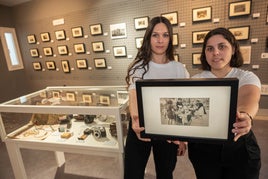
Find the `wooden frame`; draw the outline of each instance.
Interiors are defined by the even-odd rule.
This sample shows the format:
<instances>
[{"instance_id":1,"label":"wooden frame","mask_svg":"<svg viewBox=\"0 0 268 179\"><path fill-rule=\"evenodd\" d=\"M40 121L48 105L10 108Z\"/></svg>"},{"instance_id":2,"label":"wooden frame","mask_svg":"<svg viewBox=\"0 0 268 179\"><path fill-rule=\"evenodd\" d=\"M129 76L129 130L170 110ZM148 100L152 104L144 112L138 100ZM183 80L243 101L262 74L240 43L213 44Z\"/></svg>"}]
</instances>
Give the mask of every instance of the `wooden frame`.
<instances>
[{"instance_id":1,"label":"wooden frame","mask_svg":"<svg viewBox=\"0 0 268 179\"><path fill-rule=\"evenodd\" d=\"M251 26L243 26L239 27L233 27L229 28L229 31L235 36L236 40L247 40L249 39L250 27Z\"/></svg>"},{"instance_id":2,"label":"wooden frame","mask_svg":"<svg viewBox=\"0 0 268 179\"><path fill-rule=\"evenodd\" d=\"M140 17L134 18L134 26L136 30L142 30L147 28L149 23L149 17L147 16L143 16L145 17Z\"/></svg>"},{"instance_id":3,"label":"wooden frame","mask_svg":"<svg viewBox=\"0 0 268 179\"><path fill-rule=\"evenodd\" d=\"M53 52L52 47L44 47L43 50L45 56L53 56Z\"/></svg>"},{"instance_id":4,"label":"wooden frame","mask_svg":"<svg viewBox=\"0 0 268 179\"><path fill-rule=\"evenodd\" d=\"M212 19L212 8L211 6L207 6L209 7L196 8L192 10L192 20L193 22L208 21Z\"/></svg>"},{"instance_id":5,"label":"wooden frame","mask_svg":"<svg viewBox=\"0 0 268 179\"><path fill-rule=\"evenodd\" d=\"M56 66L54 61L46 61L46 66L48 70L56 70Z\"/></svg>"},{"instance_id":6,"label":"wooden frame","mask_svg":"<svg viewBox=\"0 0 268 179\"><path fill-rule=\"evenodd\" d=\"M238 79L234 78L222 78L224 79L214 78L193 79L189 79L159 80L148 80L150 79L136 81L137 100L140 126L146 129L140 133L142 138L149 138L165 140L197 141L217 143L222 143L228 141L233 141L234 135L232 132L233 127L236 117L238 89ZM193 106L203 106L198 108L193 108L194 116L187 112L191 111ZM181 102L183 105L178 106L176 102Z\"/></svg>"},{"instance_id":7,"label":"wooden frame","mask_svg":"<svg viewBox=\"0 0 268 179\"><path fill-rule=\"evenodd\" d=\"M178 40L179 42L178 37L178 33L174 33L172 36L173 40L172 42L173 46L177 46L179 44Z\"/></svg>"},{"instance_id":8,"label":"wooden frame","mask_svg":"<svg viewBox=\"0 0 268 179\"><path fill-rule=\"evenodd\" d=\"M70 69L69 62L68 60L62 60L61 63L62 69L64 73L70 73Z\"/></svg>"},{"instance_id":9,"label":"wooden frame","mask_svg":"<svg viewBox=\"0 0 268 179\"><path fill-rule=\"evenodd\" d=\"M65 30L57 30L59 31L55 31L55 35L57 40L65 40L66 39Z\"/></svg>"},{"instance_id":10,"label":"wooden frame","mask_svg":"<svg viewBox=\"0 0 268 179\"><path fill-rule=\"evenodd\" d=\"M161 16L165 17L169 20L172 25L177 25L178 23L178 12L176 11L177 12L173 12L165 13L161 14Z\"/></svg>"},{"instance_id":11,"label":"wooden frame","mask_svg":"<svg viewBox=\"0 0 268 179\"><path fill-rule=\"evenodd\" d=\"M135 40L135 44L137 49L141 48L143 41L143 37L136 37Z\"/></svg>"},{"instance_id":12,"label":"wooden frame","mask_svg":"<svg viewBox=\"0 0 268 179\"><path fill-rule=\"evenodd\" d=\"M97 42L92 42L92 46L93 52L104 52L105 51L104 46L104 45L103 41L99 41Z\"/></svg>"},{"instance_id":13,"label":"wooden frame","mask_svg":"<svg viewBox=\"0 0 268 179\"><path fill-rule=\"evenodd\" d=\"M44 32L40 34L42 42L48 42L52 39L50 39L50 35L49 32Z\"/></svg>"},{"instance_id":14,"label":"wooden frame","mask_svg":"<svg viewBox=\"0 0 268 179\"><path fill-rule=\"evenodd\" d=\"M57 47L58 49L58 53L61 55L68 55L68 49L67 45L61 45Z\"/></svg>"},{"instance_id":15,"label":"wooden frame","mask_svg":"<svg viewBox=\"0 0 268 179\"><path fill-rule=\"evenodd\" d=\"M94 62L95 68L99 69L103 69L107 68L106 62L105 58L94 58Z\"/></svg>"},{"instance_id":16,"label":"wooden frame","mask_svg":"<svg viewBox=\"0 0 268 179\"><path fill-rule=\"evenodd\" d=\"M72 31L72 36L75 38L83 37L83 29L80 25L79 27L74 27L70 30Z\"/></svg>"},{"instance_id":17,"label":"wooden frame","mask_svg":"<svg viewBox=\"0 0 268 179\"><path fill-rule=\"evenodd\" d=\"M127 56L126 47L127 46L114 46L113 48L113 52L115 57L123 57Z\"/></svg>"},{"instance_id":18,"label":"wooden frame","mask_svg":"<svg viewBox=\"0 0 268 179\"><path fill-rule=\"evenodd\" d=\"M82 54L86 53L85 46L85 44L83 43L77 43L79 44L74 44L74 50L76 54Z\"/></svg>"},{"instance_id":19,"label":"wooden frame","mask_svg":"<svg viewBox=\"0 0 268 179\"><path fill-rule=\"evenodd\" d=\"M42 69L42 67L41 62L33 62L32 65L33 65L33 69L36 71L41 71Z\"/></svg>"},{"instance_id":20,"label":"wooden frame","mask_svg":"<svg viewBox=\"0 0 268 179\"><path fill-rule=\"evenodd\" d=\"M126 27L126 23L121 23L117 24L112 24L110 25L110 29L111 39L113 39L126 38L127 36Z\"/></svg>"},{"instance_id":21,"label":"wooden frame","mask_svg":"<svg viewBox=\"0 0 268 179\"><path fill-rule=\"evenodd\" d=\"M32 48L34 49L30 49L31 58L32 57L36 58L39 57L39 52L37 48Z\"/></svg>"},{"instance_id":22,"label":"wooden frame","mask_svg":"<svg viewBox=\"0 0 268 179\"><path fill-rule=\"evenodd\" d=\"M34 34L29 35L27 36L27 40L29 44L36 44L36 38Z\"/></svg>"},{"instance_id":23,"label":"wooden frame","mask_svg":"<svg viewBox=\"0 0 268 179\"><path fill-rule=\"evenodd\" d=\"M195 44L200 44L204 42L204 39L206 35L209 31L207 30L203 30L205 31L198 31L192 32L192 43Z\"/></svg>"},{"instance_id":24,"label":"wooden frame","mask_svg":"<svg viewBox=\"0 0 268 179\"><path fill-rule=\"evenodd\" d=\"M103 34L102 25L100 24L94 24L89 26L91 35L102 35Z\"/></svg>"},{"instance_id":25,"label":"wooden frame","mask_svg":"<svg viewBox=\"0 0 268 179\"><path fill-rule=\"evenodd\" d=\"M76 59L76 65L78 69L87 69L88 68L87 61L86 59Z\"/></svg>"},{"instance_id":26,"label":"wooden frame","mask_svg":"<svg viewBox=\"0 0 268 179\"><path fill-rule=\"evenodd\" d=\"M249 1L245 1L235 2L229 3L229 17L234 17L241 16L250 15L251 11L251 0L247 0Z\"/></svg>"},{"instance_id":27,"label":"wooden frame","mask_svg":"<svg viewBox=\"0 0 268 179\"><path fill-rule=\"evenodd\" d=\"M201 59L200 61L201 53L192 53L192 64L195 65L201 65Z\"/></svg>"},{"instance_id":28,"label":"wooden frame","mask_svg":"<svg viewBox=\"0 0 268 179\"><path fill-rule=\"evenodd\" d=\"M242 55L244 62L243 60L243 64L250 64L251 60L251 46L240 46L240 51Z\"/></svg>"}]
</instances>

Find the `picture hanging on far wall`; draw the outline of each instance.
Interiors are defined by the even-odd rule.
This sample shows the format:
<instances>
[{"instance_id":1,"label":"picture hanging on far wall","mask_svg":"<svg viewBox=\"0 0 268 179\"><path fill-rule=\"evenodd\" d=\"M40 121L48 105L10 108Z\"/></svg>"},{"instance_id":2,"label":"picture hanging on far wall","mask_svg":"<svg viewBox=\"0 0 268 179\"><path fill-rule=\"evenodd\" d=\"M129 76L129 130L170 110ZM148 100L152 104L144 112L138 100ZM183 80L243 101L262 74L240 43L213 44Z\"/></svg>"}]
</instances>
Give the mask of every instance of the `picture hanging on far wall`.
<instances>
[{"instance_id":1,"label":"picture hanging on far wall","mask_svg":"<svg viewBox=\"0 0 268 179\"><path fill-rule=\"evenodd\" d=\"M100 104L106 105L110 105L110 97L108 96L102 96L101 94L100 99Z\"/></svg>"},{"instance_id":2,"label":"picture hanging on far wall","mask_svg":"<svg viewBox=\"0 0 268 179\"><path fill-rule=\"evenodd\" d=\"M201 63L200 56L201 58L201 53L192 53L192 64L195 65L200 65Z\"/></svg>"},{"instance_id":3,"label":"picture hanging on far wall","mask_svg":"<svg viewBox=\"0 0 268 179\"><path fill-rule=\"evenodd\" d=\"M117 24L114 24L110 25L110 29L111 39L112 39L126 38L127 37L126 28L126 23L121 23Z\"/></svg>"},{"instance_id":4,"label":"picture hanging on far wall","mask_svg":"<svg viewBox=\"0 0 268 179\"><path fill-rule=\"evenodd\" d=\"M90 31L91 35L102 35L103 33L102 29L102 25L100 24L93 24L95 25L90 25Z\"/></svg>"},{"instance_id":5,"label":"picture hanging on far wall","mask_svg":"<svg viewBox=\"0 0 268 179\"><path fill-rule=\"evenodd\" d=\"M36 71L41 71L42 69L42 67L41 62L35 62L31 63L33 64L33 69Z\"/></svg>"},{"instance_id":6,"label":"picture hanging on far wall","mask_svg":"<svg viewBox=\"0 0 268 179\"><path fill-rule=\"evenodd\" d=\"M149 21L149 17L147 16L143 17L140 17L134 18L134 25L136 30L142 30L147 28L148 26Z\"/></svg>"},{"instance_id":7,"label":"picture hanging on far wall","mask_svg":"<svg viewBox=\"0 0 268 179\"><path fill-rule=\"evenodd\" d=\"M212 13L212 8L211 6L207 6L209 7L197 8L193 9L192 12L192 20L193 22L206 21L211 20L212 18L211 11Z\"/></svg>"},{"instance_id":8,"label":"picture hanging on far wall","mask_svg":"<svg viewBox=\"0 0 268 179\"><path fill-rule=\"evenodd\" d=\"M55 62L53 61L46 61L46 66L48 70L55 70L56 68Z\"/></svg>"},{"instance_id":9,"label":"picture hanging on far wall","mask_svg":"<svg viewBox=\"0 0 268 179\"><path fill-rule=\"evenodd\" d=\"M95 67L98 69L102 69L107 68L106 63L106 62L105 58L95 58L94 61Z\"/></svg>"},{"instance_id":10,"label":"picture hanging on far wall","mask_svg":"<svg viewBox=\"0 0 268 179\"><path fill-rule=\"evenodd\" d=\"M179 62L180 61L179 58L179 54L174 54L174 60Z\"/></svg>"},{"instance_id":11,"label":"picture hanging on far wall","mask_svg":"<svg viewBox=\"0 0 268 179\"><path fill-rule=\"evenodd\" d=\"M31 34L33 35L28 35L27 38L27 40L29 44L36 44L36 39L35 35Z\"/></svg>"},{"instance_id":12,"label":"picture hanging on far wall","mask_svg":"<svg viewBox=\"0 0 268 179\"><path fill-rule=\"evenodd\" d=\"M72 30L72 36L75 38L83 37L83 30L81 26L77 27L74 27L70 30Z\"/></svg>"},{"instance_id":13,"label":"picture hanging on far wall","mask_svg":"<svg viewBox=\"0 0 268 179\"><path fill-rule=\"evenodd\" d=\"M113 48L114 56L117 57L123 57L127 56L126 50L126 46L114 46Z\"/></svg>"},{"instance_id":14,"label":"picture hanging on far wall","mask_svg":"<svg viewBox=\"0 0 268 179\"><path fill-rule=\"evenodd\" d=\"M83 102L88 103L92 103L92 96L89 94L83 94L82 96Z\"/></svg>"},{"instance_id":15,"label":"picture hanging on far wall","mask_svg":"<svg viewBox=\"0 0 268 179\"><path fill-rule=\"evenodd\" d=\"M55 35L57 40L65 40L66 38L65 31L63 30L57 30L59 31L55 31Z\"/></svg>"},{"instance_id":16,"label":"picture hanging on far wall","mask_svg":"<svg viewBox=\"0 0 268 179\"><path fill-rule=\"evenodd\" d=\"M169 13L165 13L161 14L161 16L165 17L169 20L172 25L177 25L178 23L178 13L176 12L171 12Z\"/></svg>"},{"instance_id":17,"label":"picture hanging on far wall","mask_svg":"<svg viewBox=\"0 0 268 179\"><path fill-rule=\"evenodd\" d=\"M86 59L76 59L76 64L78 69L87 69L88 68L87 61Z\"/></svg>"},{"instance_id":18,"label":"picture hanging on far wall","mask_svg":"<svg viewBox=\"0 0 268 179\"><path fill-rule=\"evenodd\" d=\"M37 48L33 48L35 49L30 49L30 50L31 57L35 57L33 58L39 57L39 52Z\"/></svg>"},{"instance_id":19,"label":"picture hanging on far wall","mask_svg":"<svg viewBox=\"0 0 268 179\"><path fill-rule=\"evenodd\" d=\"M62 68L64 73L70 73L70 68L68 60L62 60L61 62Z\"/></svg>"},{"instance_id":20,"label":"picture hanging on far wall","mask_svg":"<svg viewBox=\"0 0 268 179\"><path fill-rule=\"evenodd\" d=\"M84 43L80 43L78 44L74 44L74 49L75 53L80 54L82 54L86 52L85 50L85 46Z\"/></svg>"},{"instance_id":21,"label":"picture hanging on far wall","mask_svg":"<svg viewBox=\"0 0 268 179\"><path fill-rule=\"evenodd\" d=\"M69 101L76 101L75 94L74 92L67 92L66 95L66 100Z\"/></svg>"},{"instance_id":22,"label":"picture hanging on far wall","mask_svg":"<svg viewBox=\"0 0 268 179\"><path fill-rule=\"evenodd\" d=\"M192 43L195 44L200 44L204 42L204 39L206 35L209 31L205 30L207 31L198 31L192 32Z\"/></svg>"},{"instance_id":23,"label":"picture hanging on far wall","mask_svg":"<svg viewBox=\"0 0 268 179\"><path fill-rule=\"evenodd\" d=\"M40 34L42 42L49 42L50 40L50 36L49 32L45 32Z\"/></svg>"},{"instance_id":24,"label":"picture hanging on far wall","mask_svg":"<svg viewBox=\"0 0 268 179\"><path fill-rule=\"evenodd\" d=\"M58 53L61 55L68 55L68 50L67 45L61 45L59 46L58 47Z\"/></svg>"},{"instance_id":25,"label":"picture hanging on far wall","mask_svg":"<svg viewBox=\"0 0 268 179\"><path fill-rule=\"evenodd\" d=\"M176 34L173 34L173 42L172 42L174 46L177 46L178 44L178 33L174 33Z\"/></svg>"},{"instance_id":26,"label":"picture hanging on far wall","mask_svg":"<svg viewBox=\"0 0 268 179\"><path fill-rule=\"evenodd\" d=\"M104 43L101 41L97 42L92 42L92 48L94 52L103 52L104 50Z\"/></svg>"},{"instance_id":27,"label":"picture hanging on far wall","mask_svg":"<svg viewBox=\"0 0 268 179\"><path fill-rule=\"evenodd\" d=\"M237 40L248 40L249 38L250 26L244 26L240 27L233 27L229 28L229 31L232 32L236 39Z\"/></svg>"},{"instance_id":28,"label":"picture hanging on far wall","mask_svg":"<svg viewBox=\"0 0 268 179\"><path fill-rule=\"evenodd\" d=\"M249 1L244 1L229 3L229 17L234 17L248 15L251 13L251 0L247 0Z\"/></svg>"},{"instance_id":29,"label":"picture hanging on far wall","mask_svg":"<svg viewBox=\"0 0 268 179\"><path fill-rule=\"evenodd\" d=\"M53 56L53 52L51 47L44 47L43 50L45 56Z\"/></svg>"},{"instance_id":30,"label":"picture hanging on far wall","mask_svg":"<svg viewBox=\"0 0 268 179\"><path fill-rule=\"evenodd\" d=\"M251 58L251 46L240 46L240 51L242 55L244 62L243 60L243 64L250 64Z\"/></svg>"},{"instance_id":31,"label":"picture hanging on far wall","mask_svg":"<svg viewBox=\"0 0 268 179\"><path fill-rule=\"evenodd\" d=\"M136 47L137 49L141 48L143 41L143 37L136 37L135 40Z\"/></svg>"}]
</instances>

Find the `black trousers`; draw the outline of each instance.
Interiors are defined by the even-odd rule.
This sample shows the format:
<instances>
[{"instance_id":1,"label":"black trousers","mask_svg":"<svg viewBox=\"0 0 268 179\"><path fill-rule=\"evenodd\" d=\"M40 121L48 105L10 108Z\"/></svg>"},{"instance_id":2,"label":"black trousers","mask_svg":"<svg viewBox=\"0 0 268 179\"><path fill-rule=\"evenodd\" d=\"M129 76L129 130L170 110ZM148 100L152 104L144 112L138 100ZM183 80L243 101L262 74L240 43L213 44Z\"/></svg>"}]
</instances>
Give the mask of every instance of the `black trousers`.
<instances>
[{"instance_id":1,"label":"black trousers","mask_svg":"<svg viewBox=\"0 0 268 179\"><path fill-rule=\"evenodd\" d=\"M196 175L197 179L258 179L261 165L260 153L260 149L258 145L255 137L252 131L247 135L242 137L236 142L227 142L223 144L212 144L190 143L188 145L188 152L189 158L193 165Z\"/></svg>"},{"instance_id":2,"label":"black trousers","mask_svg":"<svg viewBox=\"0 0 268 179\"><path fill-rule=\"evenodd\" d=\"M131 127L131 123L130 121L128 134L126 142L125 152L124 173L124 179L143 179L146 166L150 155L151 150L152 148L155 165L156 174L158 179L173 179L173 172L175 168L177 160L177 153L178 145L161 140L153 140L150 142L144 142L138 139L135 133Z\"/></svg>"}]
</instances>

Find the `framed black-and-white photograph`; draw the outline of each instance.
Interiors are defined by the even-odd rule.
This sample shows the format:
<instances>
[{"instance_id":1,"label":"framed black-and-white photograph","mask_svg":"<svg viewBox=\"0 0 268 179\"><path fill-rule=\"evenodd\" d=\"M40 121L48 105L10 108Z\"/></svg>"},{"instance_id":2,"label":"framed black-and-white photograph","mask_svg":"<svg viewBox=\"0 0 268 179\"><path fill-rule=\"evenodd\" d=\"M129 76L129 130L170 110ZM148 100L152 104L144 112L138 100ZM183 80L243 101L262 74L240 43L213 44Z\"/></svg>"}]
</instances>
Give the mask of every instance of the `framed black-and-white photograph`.
<instances>
[{"instance_id":1,"label":"framed black-and-white photograph","mask_svg":"<svg viewBox=\"0 0 268 179\"><path fill-rule=\"evenodd\" d=\"M64 73L70 73L70 69L69 62L68 60L62 60L61 63L62 69Z\"/></svg>"},{"instance_id":2,"label":"framed black-and-white photograph","mask_svg":"<svg viewBox=\"0 0 268 179\"><path fill-rule=\"evenodd\" d=\"M29 44L36 44L36 38L34 34L29 35L27 36L27 40Z\"/></svg>"},{"instance_id":3,"label":"framed black-and-white photograph","mask_svg":"<svg viewBox=\"0 0 268 179\"><path fill-rule=\"evenodd\" d=\"M149 21L149 17L147 16L143 16L145 17L140 17L134 18L134 26L136 30L142 30L147 28L148 26Z\"/></svg>"},{"instance_id":4,"label":"framed black-and-white photograph","mask_svg":"<svg viewBox=\"0 0 268 179\"><path fill-rule=\"evenodd\" d=\"M76 101L76 97L74 96L76 96L74 92L66 92L66 101L73 101L71 102Z\"/></svg>"},{"instance_id":5,"label":"framed black-and-white photograph","mask_svg":"<svg viewBox=\"0 0 268 179\"><path fill-rule=\"evenodd\" d=\"M241 27L233 27L229 28L229 31L232 32L236 39L237 40L247 40L249 39L250 27L251 26L243 26Z\"/></svg>"},{"instance_id":6,"label":"framed black-and-white photograph","mask_svg":"<svg viewBox=\"0 0 268 179\"><path fill-rule=\"evenodd\" d=\"M113 52L115 57L123 57L127 56L126 47L127 46L114 46L113 48Z\"/></svg>"},{"instance_id":7,"label":"framed black-and-white photograph","mask_svg":"<svg viewBox=\"0 0 268 179\"><path fill-rule=\"evenodd\" d=\"M61 55L68 55L68 49L67 45L61 45L57 47L58 49L58 53Z\"/></svg>"},{"instance_id":8,"label":"framed black-and-white photograph","mask_svg":"<svg viewBox=\"0 0 268 179\"><path fill-rule=\"evenodd\" d=\"M143 37L136 37L135 40L136 47L137 49L141 48L143 41Z\"/></svg>"},{"instance_id":9,"label":"framed black-and-white photograph","mask_svg":"<svg viewBox=\"0 0 268 179\"><path fill-rule=\"evenodd\" d=\"M53 56L53 52L52 47L44 47L43 50L45 56Z\"/></svg>"},{"instance_id":10,"label":"framed black-and-white photograph","mask_svg":"<svg viewBox=\"0 0 268 179\"><path fill-rule=\"evenodd\" d=\"M195 22L203 21L207 21L212 19L212 8L211 6L207 6L209 7L196 8L192 10L192 21Z\"/></svg>"},{"instance_id":11,"label":"framed black-and-white photograph","mask_svg":"<svg viewBox=\"0 0 268 179\"><path fill-rule=\"evenodd\" d=\"M195 44L200 44L204 42L204 39L206 35L209 31L207 30L203 31L198 31L192 32L192 43Z\"/></svg>"},{"instance_id":12,"label":"framed black-and-white photograph","mask_svg":"<svg viewBox=\"0 0 268 179\"><path fill-rule=\"evenodd\" d=\"M79 27L74 27L70 30L72 31L72 36L75 38L83 37L83 29L80 25Z\"/></svg>"},{"instance_id":13,"label":"framed black-and-white photograph","mask_svg":"<svg viewBox=\"0 0 268 179\"><path fill-rule=\"evenodd\" d=\"M110 97L108 96L101 95L100 98L100 104L106 105L110 105Z\"/></svg>"},{"instance_id":14,"label":"framed black-and-white photograph","mask_svg":"<svg viewBox=\"0 0 268 179\"><path fill-rule=\"evenodd\" d=\"M33 62L32 65L33 65L33 69L36 71L41 71L42 69L42 67L41 62Z\"/></svg>"},{"instance_id":15,"label":"framed black-and-white photograph","mask_svg":"<svg viewBox=\"0 0 268 179\"><path fill-rule=\"evenodd\" d=\"M251 11L251 0L249 0L247 1L233 2L229 3L229 17L234 17L241 16L250 15Z\"/></svg>"},{"instance_id":16,"label":"framed black-and-white photograph","mask_svg":"<svg viewBox=\"0 0 268 179\"><path fill-rule=\"evenodd\" d=\"M141 132L141 137L146 138L187 141L217 142L223 142L229 140L233 140L234 135L231 131L236 118L237 101L238 83L238 79L232 78L219 79L217 78L201 79L194 78L196 79L186 79L140 80L136 81L136 86L138 105L139 118L140 126L145 128L145 130Z\"/></svg>"},{"instance_id":17,"label":"framed black-and-white photograph","mask_svg":"<svg viewBox=\"0 0 268 179\"><path fill-rule=\"evenodd\" d=\"M55 35L57 40L65 40L66 39L65 30L57 30L59 31L55 31Z\"/></svg>"},{"instance_id":18,"label":"framed black-and-white photograph","mask_svg":"<svg viewBox=\"0 0 268 179\"><path fill-rule=\"evenodd\" d=\"M126 23L120 23L118 24L112 24L110 25L110 29L111 39L126 38L127 36L126 27Z\"/></svg>"},{"instance_id":19,"label":"framed black-and-white photograph","mask_svg":"<svg viewBox=\"0 0 268 179\"><path fill-rule=\"evenodd\" d=\"M75 53L80 54L86 53L85 46L85 44L84 43L80 43L78 44L74 44L74 49Z\"/></svg>"},{"instance_id":20,"label":"framed black-and-white photograph","mask_svg":"<svg viewBox=\"0 0 268 179\"><path fill-rule=\"evenodd\" d=\"M195 65L200 65L201 63L200 56L201 58L201 53L192 53L192 64Z\"/></svg>"},{"instance_id":21,"label":"framed black-and-white photograph","mask_svg":"<svg viewBox=\"0 0 268 179\"><path fill-rule=\"evenodd\" d=\"M105 48L104 50L104 43L101 41L97 41L99 42L92 42L92 46L93 52L104 52Z\"/></svg>"},{"instance_id":22,"label":"framed black-and-white photograph","mask_svg":"<svg viewBox=\"0 0 268 179\"><path fill-rule=\"evenodd\" d=\"M54 61L46 61L46 66L48 70L56 70L56 66Z\"/></svg>"},{"instance_id":23,"label":"framed black-and-white photograph","mask_svg":"<svg viewBox=\"0 0 268 179\"><path fill-rule=\"evenodd\" d=\"M50 35L49 32L44 32L40 34L42 42L48 42L52 39L50 39Z\"/></svg>"},{"instance_id":24,"label":"framed black-and-white photograph","mask_svg":"<svg viewBox=\"0 0 268 179\"><path fill-rule=\"evenodd\" d=\"M93 35L102 35L103 34L102 25L100 24L94 24L89 26L90 28L90 34Z\"/></svg>"},{"instance_id":25,"label":"framed black-and-white photograph","mask_svg":"<svg viewBox=\"0 0 268 179\"><path fill-rule=\"evenodd\" d=\"M178 23L178 12L176 11L177 12L164 13L160 15L164 17L165 17L169 20L172 25L177 25Z\"/></svg>"},{"instance_id":26,"label":"framed black-and-white photograph","mask_svg":"<svg viewBox=\"0 0 268 179\"><path fill-rule=\"evenodd\" d=\"M243 59L243 64L250 64L251 60L251 46L240 46L240 51L242 55Z\"/></svg>"},{"instance_id":27,"label":"framed black-and-white photograph","mask_svg":"<svg viewBox=\"0 0 268 179\"><path fill-rule=\"evenodd\" d=\"M33 58L39 57L39 52L37 48L32 48L34 49L30 49L30 50L31 57L35 57Z\"/></svg>"},{"instance_id":28,"label":"framed black-and-white photograph","mask_svg":"<svg viewBox=\"0 0 268 179\"><path fill-rule=\"evenodd\" d=\"M92 95L88 94L82 94L82 98L84 103L92 103Z\"/></svg>"},{"instance_id":29,"label":"framed black-and-white photograph","mask_svg":"<svg viewBox=\"0 0 268 179\"><path fill-rule=\"evenodd\" d=\"M178 33L174 33L172 37L173 39L172 43L173 43L174 46L177 46L179 42L178 41Z\"/></svg>"},{"instance_id":30,"label":"framed black-and-white photograph","mask_svg":"<svg viewBox=\"0 0 268 179\"><path fill-rule=\"evenodd\" d=\"M86 59L76 59L76 65L78 69L87 69L88 68L87 61Z\"/></svg>"},{"instance_id":31,"label":"framed black-and-white photograph","mask_svg":"<svg viewBox=\"0 0 268 179\"><path fill-rule=\"evenodd\" d=\"M117 91L117 96L118 102L119 104L123 104L129 99L129 95L128 91Z\"/></svg>"},{"instance_id":32,"label":"framed black-and-white photograph","mask_svg":"<svg viewBox=\"0 0 268 179\"><path fill-rule=\"evenodd\" d=\"M107 68L106 62L105 58L94 58L94 62L95 68L99 69L103 69Z\"/></svg>"}]
</instances>

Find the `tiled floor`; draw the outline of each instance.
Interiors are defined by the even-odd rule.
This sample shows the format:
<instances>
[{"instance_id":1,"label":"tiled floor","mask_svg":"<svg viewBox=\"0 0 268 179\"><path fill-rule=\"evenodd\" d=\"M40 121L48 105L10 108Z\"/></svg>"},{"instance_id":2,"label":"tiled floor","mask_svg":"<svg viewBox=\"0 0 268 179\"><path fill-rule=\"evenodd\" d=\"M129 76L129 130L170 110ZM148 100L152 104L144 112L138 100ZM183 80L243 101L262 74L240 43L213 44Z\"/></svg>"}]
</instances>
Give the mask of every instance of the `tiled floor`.
<instances>
[{"instance_id":1,"label":"tiled floor","mask_svg":"<svg viewBox=\"0 0 268 179\"><path fill-rule=\"evenodd\" d=\"M119 177L119 170L121 170L118 166L118 160L113 158L94 156L65 153L66 161L65 166L57 169L56 162L53 152L34 150L23 149L22 154L28 178L31 179L78 179L101 179L105 178L118 179ZM260 179L268 179L268 153L267 155L268 147L268 116L258 116L254 123L253 129L257 137L260 146L262 151L262 166L261 170ZM174 173L174 179L195 179L193 169L186 155L182 157L178 157L178 161L176 169ZM0 179L14 179L14 175L10 164L5 145L4 143L0 142ZM154 166L153 161L151 157L148 163L145 179L154 179L155 177Z\"/></svg>"}]
</instances>

